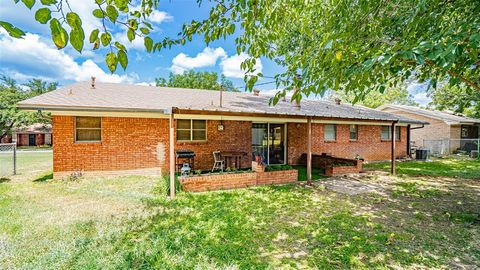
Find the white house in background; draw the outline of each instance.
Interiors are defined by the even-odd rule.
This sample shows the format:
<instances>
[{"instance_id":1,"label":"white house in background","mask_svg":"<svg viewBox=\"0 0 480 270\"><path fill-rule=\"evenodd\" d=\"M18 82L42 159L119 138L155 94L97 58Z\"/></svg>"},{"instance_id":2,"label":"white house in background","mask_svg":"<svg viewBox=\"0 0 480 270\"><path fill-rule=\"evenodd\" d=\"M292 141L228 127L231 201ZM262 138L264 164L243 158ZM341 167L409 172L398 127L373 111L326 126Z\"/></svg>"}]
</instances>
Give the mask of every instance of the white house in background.
<instances>
[{"instance_id":1,"label":"white house in background","mask_svg":"<svg viewBox=\"0 0 480 270\"><path fill-rule=\"evenodd\" d=\"M412 128L411 133L411 144L415 146L434 148L439 148L450 151L463 150L469 151L477 148L475 140L480 138L480 119L475 119L467 117L451 112L422 109L414 106L398 105L381 105L378 109L382 111L410 118L429 122L431 124L419 129Z\"/></svg>"}]
</instances>

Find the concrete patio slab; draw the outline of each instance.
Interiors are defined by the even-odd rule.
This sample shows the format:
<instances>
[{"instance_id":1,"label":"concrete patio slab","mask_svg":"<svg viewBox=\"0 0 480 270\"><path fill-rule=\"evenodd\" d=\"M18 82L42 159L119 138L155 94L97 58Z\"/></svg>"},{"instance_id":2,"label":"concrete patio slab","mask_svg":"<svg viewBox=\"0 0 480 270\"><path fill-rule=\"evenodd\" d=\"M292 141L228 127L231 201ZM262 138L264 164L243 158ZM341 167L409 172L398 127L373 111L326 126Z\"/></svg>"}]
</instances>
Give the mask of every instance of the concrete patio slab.
<instances>
[{"instance_id":1,"label":"concrete patio slab","mask_svg":"<svg viewBox=\"0 0 480 270\"><path fill-rule=\"evenodd\" d=\"M354 195L373 192L384 190L380 185L372 184L361 182L355 179L347 177L333 177L321 182L327 189L337 192L349 195Z\"/></svg>"}]
</instances>

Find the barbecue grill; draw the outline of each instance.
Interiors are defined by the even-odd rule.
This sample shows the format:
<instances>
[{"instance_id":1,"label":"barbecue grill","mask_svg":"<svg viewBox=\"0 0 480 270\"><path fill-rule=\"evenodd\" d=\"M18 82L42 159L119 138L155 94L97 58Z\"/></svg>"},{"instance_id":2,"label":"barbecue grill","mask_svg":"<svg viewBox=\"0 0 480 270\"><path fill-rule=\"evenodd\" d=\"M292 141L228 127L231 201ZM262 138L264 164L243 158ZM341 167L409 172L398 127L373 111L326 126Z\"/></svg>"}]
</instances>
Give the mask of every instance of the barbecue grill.
<instances>
[{"instance_id":1,"label":"barbecue grill","mask_svg":"<svg viewBox=\"0 0 480 270\"><path fill-rule=\"evenodd\" d=\"M175 163L177 172L182 167L184 163L187 163L191 165L192 170L194 170L194 161L195 155L194 151L185 149L181 149L183 150L176 150L176 159Z\"/></svg>"}]
</instances>

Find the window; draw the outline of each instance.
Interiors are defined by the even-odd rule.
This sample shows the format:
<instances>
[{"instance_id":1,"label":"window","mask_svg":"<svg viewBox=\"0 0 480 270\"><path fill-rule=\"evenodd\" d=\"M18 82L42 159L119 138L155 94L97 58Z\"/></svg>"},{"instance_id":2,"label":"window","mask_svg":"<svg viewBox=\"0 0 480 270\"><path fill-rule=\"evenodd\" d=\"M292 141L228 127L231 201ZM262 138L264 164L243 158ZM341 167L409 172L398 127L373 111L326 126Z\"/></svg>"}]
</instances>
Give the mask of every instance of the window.
<instances>
[{"instance_id":1,"label":"window","mask_svg":"<svg viewBox=\"0 0 480 270\"><path fill-rule=\"evenodd\" d=\"M325 125L325 132L324 137L325 141L335 141L336 139L336 125L328 124L329 125Z\"/></svg>"},{"instance_id":2,"label":"window","mask_svg":"<svg viewBox=\"0 0 480 270\"><path fill-rule=\"evenodd\" d=\"M206 140L206 120L198 120L182 119L178 119L177 122L177 141L202 141Z\"/></svg>"},{"instance_id":3,"label":"window","mask_svg":"<svg viewBox=\"0 0 480 270\"><path fill-rule=\"evenodd\" d=\"M75 142L101 142L101 117L75 117Z\"/></svg>"},{"instance_id":4,"label":"window","mask_svg":"<svg viewBox=\"0 0 480 270\"><path fill-rule=\"evenodd\" d=\"M352 141L356 141L358 138L358 126L356 125L350 125L350 140Z\"/></svg>"},{"instance_id":5,"label":"window","mask_svg":"<svg viewBox=\"0 0 480 270\"><path fill-rule=\"evenodd\" d=\"M381 140L391 140L391 126L382 126L381 133ZM395 129L396 136L396 140L400 140L400 132L401 128L398 126L396 126Z\"/></svg>"}]
</instances>

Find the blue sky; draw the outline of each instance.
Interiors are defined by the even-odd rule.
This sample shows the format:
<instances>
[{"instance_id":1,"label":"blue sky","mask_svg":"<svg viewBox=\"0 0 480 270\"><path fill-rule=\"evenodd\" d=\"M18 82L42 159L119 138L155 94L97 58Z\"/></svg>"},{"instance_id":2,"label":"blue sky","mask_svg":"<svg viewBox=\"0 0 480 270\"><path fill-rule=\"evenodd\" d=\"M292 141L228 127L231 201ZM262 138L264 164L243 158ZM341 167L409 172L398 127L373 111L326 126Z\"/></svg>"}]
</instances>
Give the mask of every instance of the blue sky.
<instances>
[{"instance_id":1,"label":"blue sky","mask_svg":"<svg viewBox=\"0 0 480 270\"><path fill-rule=\"evenodd\" d=\"M206 46L201 37L197 37L191 42L183 46L177 46L154 53L148 54L144 49L142 40L136 39L133 43L129 43L121 28L112 28L115 34L113 38L119 40L128 46L129 63L126 72L119 66L115 74L110 74L104 63L103 58L106 52L103 48L93 52L91 44L85 41L85 48L81 54L76 51L69 46L62 50L57 50L48 35L49 29L48 25L42 25L34 20L34 12L39 7L38 3L30 12L21 2L15 5L13 0L2 0L2 7L0 11L0 20L9 22L23 29L27 34L24 39L12 39L4 31L0 32L0 73L12 77L20 82L33 78L38 78L50 81L57 81L64 85L77 81L86 81L92 76L96 76L99 81L125 83L148 84L152 83L156 77L167 77L170 72L180 73L186 70L211 71L223 74L233 82L235 86L244 87L243 74L239 64L248 56L244 55L237 55L234 45L234 36L229 37L225 40L216 41ZM205 18L211 9L207 0L200 8L195 0L160 1L159 8L153 14L151 20L155 30L151 37L156 41L166 36L175 36L179 31L183 23L196 19ZM91 11L94 6L94 0L71 0L70 4L73 10L81 15L87 38L91 30L100 26L100 21L91 15ZM258 60L257 70L262 72L266 76L273 76L283 69L267 59ZM411 84L409 90L420 103L424 104L428 99L420 85ZM273 92L276 84L265 84L257 87L265 91ZM269 82L273 79L263 78L259 83Z\"/></svg>"}]
</instances>

